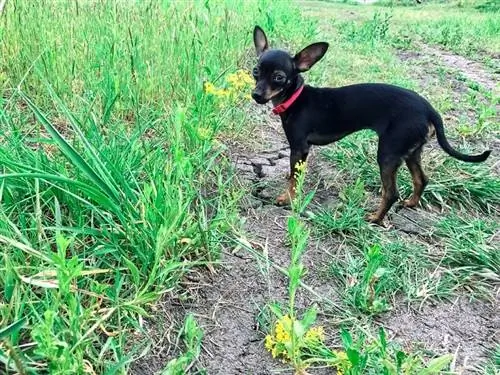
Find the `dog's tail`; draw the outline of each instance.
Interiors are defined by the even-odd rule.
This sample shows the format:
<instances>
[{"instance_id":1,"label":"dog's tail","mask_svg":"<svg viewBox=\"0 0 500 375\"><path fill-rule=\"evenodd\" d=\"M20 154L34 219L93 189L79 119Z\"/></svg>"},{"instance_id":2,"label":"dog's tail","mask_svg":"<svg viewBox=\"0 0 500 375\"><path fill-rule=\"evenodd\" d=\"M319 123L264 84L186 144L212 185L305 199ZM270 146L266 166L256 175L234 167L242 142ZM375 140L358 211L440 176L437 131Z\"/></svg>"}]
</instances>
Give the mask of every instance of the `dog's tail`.
<instances>
[{"instance_id":1,"label":"dog's tail","mask_svg":"<svg viewBox=\"0 0 500 375\"><path fill-rule=\"evenodd\" d=\"M443 122L441 117L435 110L431 109L430 116L430 122L435 126L437 140L442 149L451 156L461 161L477 163L485 161L489 156L492 150L488 150L478 155L467 155L459 152L453 148L449 143L445 135L444 130Z\"/></svg>"}]
</instances>

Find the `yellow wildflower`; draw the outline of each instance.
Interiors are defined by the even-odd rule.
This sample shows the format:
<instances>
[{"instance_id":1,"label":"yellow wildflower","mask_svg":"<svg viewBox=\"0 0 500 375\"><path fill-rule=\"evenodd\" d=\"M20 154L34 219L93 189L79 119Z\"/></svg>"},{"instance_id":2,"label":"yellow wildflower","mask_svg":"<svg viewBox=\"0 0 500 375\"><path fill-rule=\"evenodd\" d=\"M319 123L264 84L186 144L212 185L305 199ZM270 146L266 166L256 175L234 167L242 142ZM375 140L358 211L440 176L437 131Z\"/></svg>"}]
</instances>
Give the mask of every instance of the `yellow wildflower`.
<instances>
[{"instance_id":1,"label":"yellow wildflower","mask_svg":"<svg viewBox=\"0 0 500 375\"><path fill-rule=\"evenodd\" d=\"M241 70L237 71L238 78L244 83L248 85L252 85L254 83L254 79L250 73L244 70Z\"/></svg>"},{"instance_id":2,"label":"yellow wildflower","mask_svg":"<svg viewBox=\"0 0 500 375\"><path fill-rule=\"evenodd\" d=\"M235 89L241 89L254 83L254 81L251 75L247 72L243 70L239 70L234 73L229 74L226 78L226 80L230 86L231 86Z\"/></svg>"},{"instance_id":3,"label":"yellow wildflower","mask_svg":"<svg viewBox=\"0 0 500 375\"><path fill-rule=\"evenodd\" d=\"M272 349L271 353L273 358L276 358L278 354L278 349L276 346Z\"/></svg>"},{"instance_id":4,"label":"yellow wildflower","mask_svg":"<svg viewBox=\"0 0 500 375\"><path fill-rule=\"evenodd\" d=\"M338 361L334 366L336 369L338 375L342 375L348 370L351 368L351 364L346 353L343 351L333 351L333 353L336 357L337 361Z\"/></svg>"},{"instance_id":5,"label":"yellow wildflower","mask_svg":"<svg viewBox=\"0 0 500 375\"><path fill-rule=\"evenodd\" d=\"M306 163L303 161L302 160L298 161L295 165L295 167L298 172L301 172L305 171L306 167Z\"/></svg>"},{"instance_id":6,"label":"yellow wildflower","mask_svg":"<svg viewBox=\"0 0 500 375\"><path fill-rule=\"evenodd\" d=\"M272 351L274 347L274 341L272 336L270 335L266 335L265 340L265 347L268 351Z\"/></svg>"},{"instance_id":7,"label":"yellow wildflower","mask_svg":"<svg viewBox=\"0 0 500 375\"><path fill-rule=\"evenodd\" d=\"M241 81L241 80L238 74L236 73L231 73L226 77L226 81L232 86L236 88L240 88L245 86L245 83Z\"/></svg>"},{"instance_id":8,"label":"yellow wildflower","mask_svg":"<svg viewBox=\"0 0 500 375\"><path fill-rule=\"evenodd\" d=\"M348 361L348 359L347 354L343 351L336 351L332 352L334 353L339 361L342 362Z\"/></svg>"},{"instance_id":9,"label":"yellow wildflower","mask_svg":"<svg viewBox=\"0 0 500 375\"><path fill-rule=\"evenodd\" d=\"M276 341L280 343L285 343L290 341L291 339L289 332L291 331L292 325L292 319L287 315L286 314L283 318L276 323L275 332L276 337Z\"/></svg>"},{"instance_id":10,"label":"yellow wildflower","mask_svg":"<svg viewBox=\"0 0 500 375\"><path fill-rule=\"evenodd\" d=\"M214 94L216 91L217 90L214 85L210 82L205 82L204 85L204 91L208 94Z\"/></svg>"},{"instance_id":11,"label":"yellow wildflower","mask_svg":"<svg viewBox=\"0 0 500 375\"><path fill-rule=\"evenodd\" d=\"M325 339L324 331L323 327L319 326L318 327L314 327L310 329L306 332L305 339L306 343L312 343L323 342Z\"/></svg>"}]
</instances>

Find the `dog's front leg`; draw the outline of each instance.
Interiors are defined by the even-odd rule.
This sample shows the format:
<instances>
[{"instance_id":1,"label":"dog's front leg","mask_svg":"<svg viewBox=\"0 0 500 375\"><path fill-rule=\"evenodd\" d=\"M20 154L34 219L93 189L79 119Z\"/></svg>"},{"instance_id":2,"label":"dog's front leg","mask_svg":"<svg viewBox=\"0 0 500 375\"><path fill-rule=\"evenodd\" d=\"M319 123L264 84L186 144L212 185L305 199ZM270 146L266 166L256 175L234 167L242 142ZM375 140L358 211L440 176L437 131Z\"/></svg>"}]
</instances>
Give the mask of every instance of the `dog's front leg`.
<instances>
[{"instance_id":1,"label":"dog's front leg","mask_svg":"<svg viewBox=\"0 0 500 375\"><path fill-rule=\"evenodd\" d=\"M299 172L297 168L299 164L303 162L305 163L308 155L308 146L303 148L291 149L290 158L290 173L288 187L286 191L277 198L277 205L286 205L290 203L295 197L296 191L296 177Z\"/></svg>"}]
</instances>

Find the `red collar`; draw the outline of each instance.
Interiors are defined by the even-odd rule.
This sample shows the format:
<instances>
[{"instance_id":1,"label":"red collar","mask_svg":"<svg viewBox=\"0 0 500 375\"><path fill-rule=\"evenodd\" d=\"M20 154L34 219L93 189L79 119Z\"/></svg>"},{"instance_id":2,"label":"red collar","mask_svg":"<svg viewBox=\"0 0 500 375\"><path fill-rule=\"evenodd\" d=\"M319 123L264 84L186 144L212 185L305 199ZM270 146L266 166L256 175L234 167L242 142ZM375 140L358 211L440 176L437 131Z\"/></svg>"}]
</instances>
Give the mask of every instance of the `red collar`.
<instances>
[{"instance_id":1,"label":"red collar","mask_svg":"<svg viewBox=\"0 0 500 375\"><path fill-rule=\"evenodd\" d=\"M273 108L272 110L273 114L280 114L286 111L295 101L298 98L302 91L304 87L304 84L297 89L289 99Z\"/></svg>"}]
</instances>

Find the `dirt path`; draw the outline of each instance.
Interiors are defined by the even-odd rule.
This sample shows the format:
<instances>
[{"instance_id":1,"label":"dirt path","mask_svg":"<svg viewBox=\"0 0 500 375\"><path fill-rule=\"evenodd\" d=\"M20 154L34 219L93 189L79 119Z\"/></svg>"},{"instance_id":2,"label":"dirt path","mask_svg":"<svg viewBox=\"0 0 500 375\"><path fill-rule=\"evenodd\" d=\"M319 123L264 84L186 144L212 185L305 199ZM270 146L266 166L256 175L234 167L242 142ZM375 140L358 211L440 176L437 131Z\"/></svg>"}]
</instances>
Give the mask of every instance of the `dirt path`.
<instances>
[{"instance_id":1,"label":"dirt path","mask_svg":"<svg viewBox=\"0 0 500 375\"><path fill-rule=\"evenodd\" d=\"M493 92L499 88L500 80L500 74L492 72L484 67L481 63L470 60L465 57L424 44L419 45L423 54L433 59L437 59L437 62L450 68L458 71L465 77L471 81L476 82L485 88Z\"/></svg>"},{"instance_id":2,"label":"dirt path","mask_svg":"<svg viewBox=\"0 0 500 375\"><path fill-rule=\"evenodd\" d=\"M493 349L495 344L500 342L500 295L497 294L497 300L492 302L478 301L471 301L465 296L459 297L455 301L439 303L430 302L419 307L400 307L386 316L380 318L379 323L388 330L393 339L397 340L409 351L419 346L438 354L454 354L453 370L460 374L468 374L475 373L478 363L487 360L486 354Z\"/></svg>"},{"instance_id":3,"label":"dirt path","mask_svg":"<svg viewBox=\"0 0 500 375\"><path fill-rule=\"evenodd\" d=\"M478 113L461 104L467 99L467 93L471 90L468 83L458 78L460 76L464 77L472 83L477 83L485 90L490 91L494 97L500 95L500 67L495 73L479 63L437 48L419 43L418 50L411 50L397 51L396 55L404 63L412 66L410 74L423 90L428 90L434 86L439 85L439 76L442 72L438 73L436 67L443 67L447 84L452 89L450 98L453 103L453 109L442 115L447 127L459 122L461 118L467 118L470 125L474 126L478 121ZM492 150L493 154L497 155L500 150L500 137L490 137L485 145L485 139L479 135L475 138L469 137L469 143L477 145L477 149L481 150L486 147ZM496 103L495 107L497 115L496 120L500 123L500 104ZM430 143L431 148L440 149L434 138ZM486 102L482 93L477 96L479 101ZM500 163L493 169L500 175Z\"/></svg>"},{"instance_id":4,"label":"dirt path","mask_svg":"<svg viewBox=\"0 0 500 375\"><path fill-rule=\"evenodd\" d=\"M486 68L483 64L469 59L463 56L457 55L426 44L419 43L415 50L407 51L399 51L398 55L404 62L413 61L419 62L427 67L430 72L426 72L423 76L417 77L417 81L423 82L431 76L436 66L443 66L450 70L458 73L470 81L478 84L485 89L497 94L499 93L500 85L500 61L496 62L499 67L496 71ZM456 77L449 77L455 82L457 94L463 94L467 90L467 85L462 81L458 81Z\"/></svg>"}]
</instances>

